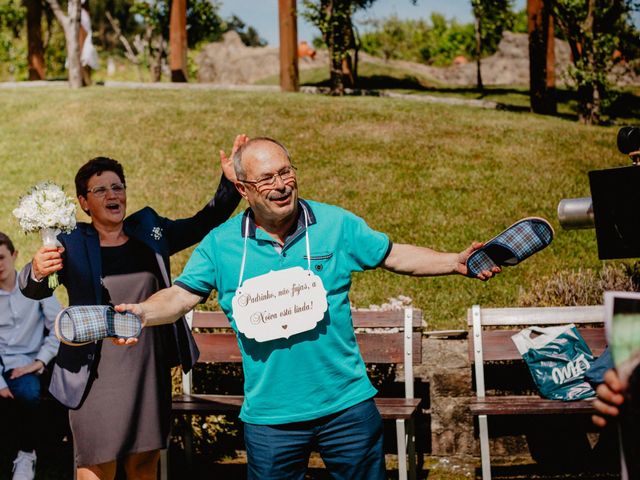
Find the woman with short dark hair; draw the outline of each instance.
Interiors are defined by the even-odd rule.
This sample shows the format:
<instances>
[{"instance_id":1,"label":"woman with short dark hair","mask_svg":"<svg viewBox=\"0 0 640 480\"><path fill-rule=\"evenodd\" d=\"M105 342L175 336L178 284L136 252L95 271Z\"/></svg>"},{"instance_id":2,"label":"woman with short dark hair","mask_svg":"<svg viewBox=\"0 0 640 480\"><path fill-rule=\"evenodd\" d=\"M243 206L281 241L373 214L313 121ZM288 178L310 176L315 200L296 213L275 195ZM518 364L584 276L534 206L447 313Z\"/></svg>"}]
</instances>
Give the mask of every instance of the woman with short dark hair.
<instances>
[{"instance_id":1,"label":"woman with short dark hair","mask_svg":"<svg viewBox=\"0 0 640 480\"><path fill-rule=\"evenodd\" d=\"M177 220L166 219L148 207L126 217L127 188L123 168L115 159L95 157L80 168L75 179L78 203L91 218L91 223L78 223L76 230L58 237L62 247L41 247L20 275L20 284L24 294L37 299L53 294L43 277L57 271L68 292L70 305L114 305L125 302L142 301L155 292L170 285L169 256L198 242L213 228L226 220L238 205L240 198L233 184L235 177L231 160L221 153L224 174L214 197L193 217ZM198 350L183 318L167 327L144 329L137 345L132 348L120 347L107 340L76 347L61 344L49 391L62 403L70 408L70 422L74 438L79 479L114 479L118 461L122 463L129 479L156 479L159 449L165 448L169 434L171 401L171 367L180 364L188 371L198 357ZM245 137L239 136L234 144L234 152Z\"/></svg>"}]
</instances>

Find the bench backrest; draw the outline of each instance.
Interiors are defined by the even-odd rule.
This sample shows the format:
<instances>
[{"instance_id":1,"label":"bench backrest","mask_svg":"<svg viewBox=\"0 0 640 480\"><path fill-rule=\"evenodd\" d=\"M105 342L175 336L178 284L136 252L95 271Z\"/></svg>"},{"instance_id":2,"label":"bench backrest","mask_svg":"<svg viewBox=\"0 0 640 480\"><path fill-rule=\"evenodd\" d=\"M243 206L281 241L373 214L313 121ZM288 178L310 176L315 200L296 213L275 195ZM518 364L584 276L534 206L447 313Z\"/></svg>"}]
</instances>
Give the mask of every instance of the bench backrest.
<instances>
[{"instance_id":1,"label":"bench backrest","mask_svg":"<svg viewBox=\"0 0 640 480\"><path fill-rule=\"evenodd\" d=\"M421 364L422 354L421 334L414 335L414 330L422 329L422 313L419 309L406 308L402 310L383 311L361 310L352 310L353 326L357 329L356 337L365 363L392 364L404 364L405 379L413 379L413 365ZM199 363L241 363L242 360L235 333L231 330L227 317L223 312L192 311L186 317L192 329L199 329L193 334L200 351ZM183 392L191 393L191 376L186 374L183 378ZM413 399L413 381L405 382L405 396ZM363 331L360 329L373 329Z\"/></svg>"},{"instance_id":2,"label":"bench backrest","mask_svg":"<svg viewBox=\"0 0 640 480\"><path fill-rule=\"evenodd\" d=\"M515 334L523 328L530 326L548 326L574 323L596 357L600 355L606 346L606 340L604 326L605 311L603 306L549 307L503 308L482 308L478 305L474 305L468 312L467 324L470 328L469 343L469 358L475 369L477 397L485 397L484 363L489 362L523 360L511 338Z\"/></svg>"}]
</instances>

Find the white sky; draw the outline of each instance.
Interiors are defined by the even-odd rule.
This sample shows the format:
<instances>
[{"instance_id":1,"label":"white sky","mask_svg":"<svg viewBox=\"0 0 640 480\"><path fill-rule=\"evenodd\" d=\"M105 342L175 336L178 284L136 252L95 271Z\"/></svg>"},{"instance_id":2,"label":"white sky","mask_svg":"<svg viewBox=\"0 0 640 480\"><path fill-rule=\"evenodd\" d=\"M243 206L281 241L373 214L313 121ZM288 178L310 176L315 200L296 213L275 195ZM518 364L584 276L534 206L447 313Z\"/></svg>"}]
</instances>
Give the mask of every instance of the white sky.
<instances>
[{"instance_id":1,"label":"white sky","mask_svg":"<svg viewBox=\"0 0 640 480\"><path fill-rule=\"evenodd\" d=\"M410 0L377 0L370 9L360 13L356 16L356 22L368 19L379 19L394 14L403 19L415 19L420 18L429 19L431 12L441 13L448 19L456 19L462 23L472 22L471 4L470 0L417 0L416 5L412 4ZM278 32L278 0L218 0L221 4L220 13L223 18L228 18L234 13L247 24L256 28L261 37L268 41L271 46L279 45ZM310 42L314 37L319 36L318 30L313 26L307 23L299 13L298 18L298 41L306 40ZM514 0L515 10L525 9L526 0ZM640 13L636 12L635 19L636 25L640 25ZM301 0L298 0L298 13L302 10Z\"/></svg>"}]
</instances>

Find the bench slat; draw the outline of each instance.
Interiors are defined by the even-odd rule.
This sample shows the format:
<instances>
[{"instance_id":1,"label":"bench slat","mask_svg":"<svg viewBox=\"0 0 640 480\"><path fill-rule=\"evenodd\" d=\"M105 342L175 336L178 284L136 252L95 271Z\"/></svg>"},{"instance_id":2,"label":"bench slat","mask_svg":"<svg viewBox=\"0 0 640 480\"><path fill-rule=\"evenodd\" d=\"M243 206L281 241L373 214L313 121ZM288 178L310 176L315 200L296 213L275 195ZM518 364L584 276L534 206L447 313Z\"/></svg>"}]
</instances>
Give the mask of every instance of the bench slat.
<instances>
[{"instance_id":1,"label":"bench slat","mask_svg":"<svg viewBox=\"0 0 640 480\"><path fill-rule=\"evenodd\" d=\"M547 325L575 323L603 323L605 316L604 306L597 306L550 307L497 308L481 308L481 322L483 326L498 326L507 325L511 326L520 325ZM473 325L472 310L469 308L467 318L469 327Z\"/></svg>"},{"instance_id":2,"label":"bench slat","mask_svg":"<svg viewBox=\"0 0 640 480\"><path fill-rule=\"evenodd\" d=\"M384 311L358 310L352 310L352 315L354 328L383 328L404 327L404 310ZM225 314L220 311L194 311L192 324L193 328L230 328L228 320ZM418 309L413 309L413 315L412 324L414 328L418 328L422 326L422 311Z\"/></svg>"},{"instance_id":3,"label":"bench slat","mask_svg":"<svg viewBox=\"0 0 640 480\"><path fill-rule=\"evenodd\" d=\"M380 333L355 334L365 363L378 363L382 364L399 363L404 362L404 339L402 333L385 334ZM231 333L193 333L200 352L199 362L214 363L241 363L242 359L235 334ZM417 334L413 339L413 364L420 364L422 358L421 339Z\"/></svg>"},{"instance_id":4,"label":"bench slat","mask_svg":"<svg viewBox=\"0 0 640 480\"><path fill-rule=\"evenodd\" d=\"M482 334L483 346L483 357L485 362L490 361L521 360L521 356L511 338L515 334L521 330L483 330ZM607 344L605 331L603 327L595 328L578 328L578 330L596 357L601 355ZM474 364L474 344L475 340L471 331L469 337L469 350L468 352L470 361Z\"/></svg>"},{"instance_id":5,"label":"bench slat","mask_svg":"<svg viewBox=\"0 0 640 480\"><path fill-rule=\"evenodd\" d=\"M172 411L179 413L200 414L238 414L242 405L244 396L238 395L221 395L199 394L194 394L190 395L178 395L173 397ZM420 399L391 398L375 397L375 401L383 419L406 419L410 418L416 414L421 401Z\"/></svg>"},{"instance_id":6,"label":"bench slat","mask_svg":"<svg viewBox=\"0 0 640 480\"><path fill-rule=\"evenodd\" d=\"M550 400L539 397L531 396L490 396L492 397L476 398L469 403L470 410L473 415L524 415L547 414L589 414L596 413L592 405L593 399L580 400L572 402L565 402L557 400Z\"/></svg>"}]
</instances>

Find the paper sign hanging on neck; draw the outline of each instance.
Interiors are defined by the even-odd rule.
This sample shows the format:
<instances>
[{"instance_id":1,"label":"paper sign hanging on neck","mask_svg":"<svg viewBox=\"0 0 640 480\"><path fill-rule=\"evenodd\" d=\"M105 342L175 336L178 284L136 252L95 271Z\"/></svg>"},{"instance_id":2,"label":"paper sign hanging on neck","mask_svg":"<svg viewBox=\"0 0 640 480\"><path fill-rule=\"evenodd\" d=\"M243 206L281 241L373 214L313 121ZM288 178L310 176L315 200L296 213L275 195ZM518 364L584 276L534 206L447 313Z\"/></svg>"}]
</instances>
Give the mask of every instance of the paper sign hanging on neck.
<instances>
[{"instance_id":1,"label":"paper sign hanging on neck","mask_svg":"<svg viewBox=\"0 0 640 480\"><path fill-rule=\"evenodd\" d=\"M291 268L272 272L246 280L237 290L232 302L233 315L238 330L248 338L261 342L290 337L296 334L314 329L323 318L327 307L326 293L321 278L311 272L300 267Z\"/></svg>"}]
</instances>

